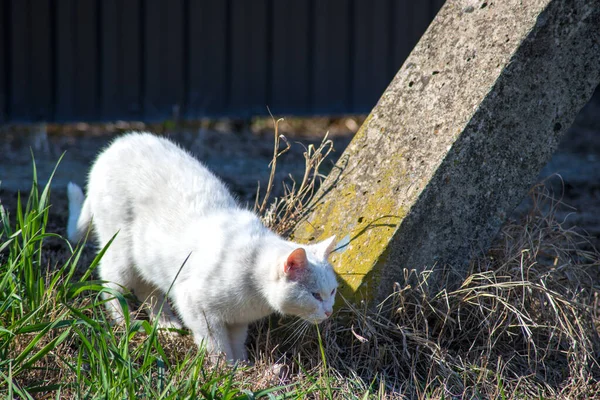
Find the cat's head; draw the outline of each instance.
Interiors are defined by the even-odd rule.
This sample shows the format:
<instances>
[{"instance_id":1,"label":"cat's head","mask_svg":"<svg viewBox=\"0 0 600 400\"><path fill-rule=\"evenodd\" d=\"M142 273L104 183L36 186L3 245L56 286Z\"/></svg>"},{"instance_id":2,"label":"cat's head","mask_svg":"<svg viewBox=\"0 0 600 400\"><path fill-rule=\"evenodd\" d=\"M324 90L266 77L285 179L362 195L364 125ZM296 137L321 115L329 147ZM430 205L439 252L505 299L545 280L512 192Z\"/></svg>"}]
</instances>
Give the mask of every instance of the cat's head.
<instances>
[{"instance_id":1,"label":"cat's head","mask_svg":"<svg viewBox=\"0 0 600 400\"><path fill-rule=\"evenodd\" d=\"M333 311L333 307L338 285L335 273L328 259L335 245L335 236L316 244L305 246L299 246L290 252L280 261L279 270L279 276L282 287L277 300L280 312L297 316L310 322L318 323L329 317Z\"/></svg>"}]
</instances>

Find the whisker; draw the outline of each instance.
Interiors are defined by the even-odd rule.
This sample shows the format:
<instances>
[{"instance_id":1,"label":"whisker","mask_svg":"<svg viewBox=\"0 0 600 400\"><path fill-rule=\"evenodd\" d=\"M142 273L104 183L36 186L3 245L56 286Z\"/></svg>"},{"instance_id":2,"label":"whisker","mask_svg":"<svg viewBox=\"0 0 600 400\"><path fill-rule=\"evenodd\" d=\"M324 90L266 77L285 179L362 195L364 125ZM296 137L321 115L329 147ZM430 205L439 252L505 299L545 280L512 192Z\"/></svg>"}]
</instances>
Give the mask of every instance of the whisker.
<instances>
[{"instance_id":1,"label":"whisker","mask_svg":"<svg viewBox=\"0 0 600 400\"><path fill-rule=\"evenodd\" d=\"M288 326L293 329L290 334L284 341L281 346L291 343L290 347L293 347L304 334L307 328L307 322L301 319L298 319Z\"/></svg>"},{"instance_id":2,"label":"whisker","mask_svg":"<svg viewBox=\"0 0 600 400\"><path fill-rule=\"evenodd\" d=\"M296 330L295 333L292 338L293 339L292 343L289 347L295 347L298 342L298 341L304 337L307 331L310 327L310 325L308 322L301 320L300 328Z\"/></svg>"}]
</instances>

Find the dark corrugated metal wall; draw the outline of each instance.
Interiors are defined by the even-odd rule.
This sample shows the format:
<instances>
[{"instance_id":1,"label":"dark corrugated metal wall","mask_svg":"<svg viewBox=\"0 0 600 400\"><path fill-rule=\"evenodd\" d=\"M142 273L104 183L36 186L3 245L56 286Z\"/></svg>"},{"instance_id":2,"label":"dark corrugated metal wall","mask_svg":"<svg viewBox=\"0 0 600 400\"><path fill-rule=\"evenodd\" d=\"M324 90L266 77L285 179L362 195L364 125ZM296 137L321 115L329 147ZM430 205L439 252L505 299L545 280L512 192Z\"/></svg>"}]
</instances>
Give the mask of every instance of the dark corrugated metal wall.
<instances>
[{"instance_id":1,"label":"dark corrugated metal wall","mask_svg":"<svg viewBox=\"0 0 600 400\"><path fill-rule=\"evenodd\" d=\"M364 113L370 110L442 4L442 0L32 0L0 0L0 122L103 120L154 120L172 117L175 110L184 118L229 116L240 117L267 114L267 104L276 115L299 115Z\"/></svg>"}]
</instances>

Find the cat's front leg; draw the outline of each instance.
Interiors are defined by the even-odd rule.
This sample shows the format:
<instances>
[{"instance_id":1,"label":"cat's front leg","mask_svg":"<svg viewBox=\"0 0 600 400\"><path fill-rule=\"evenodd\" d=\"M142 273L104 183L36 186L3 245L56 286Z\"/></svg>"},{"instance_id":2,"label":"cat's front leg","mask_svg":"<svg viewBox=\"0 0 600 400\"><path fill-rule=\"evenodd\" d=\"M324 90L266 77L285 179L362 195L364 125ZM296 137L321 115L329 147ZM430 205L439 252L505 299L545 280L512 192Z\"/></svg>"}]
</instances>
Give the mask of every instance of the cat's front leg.
<instances>
[{"instance_id":1,"label":"cat's front leg","mask_svg":"<svg viewBox=\"0 0 600 400\"><path fill-rule=\"evenodd\" d=\"M247 361L248 357L247 350L245 344L247 338L248 324L234 324L228 326L229 330L229 337L233 353L234 359L238 360Z\"/></svg>"},{"instance_id":2,"label":"cat's front leg","mask_svg":"<svg viewBox=\"0 0 600 400\"><path fill-rule=\"evenodd\" d=\"M212 354L223 354L226 360L235 360L235 356L230 341L227 328L224 322L206 316L198 319L192 324L188 326L193 333L195 342L200 346L204 343L208 352Z\"/></svg>"},{"instance_id":3,"label":"cat's front leg","mask_svg":"<svg viewBox=\"0 0 600 400\"><path fill-rule=\"evenodd\" d=\"M209 313L194 306L194 302L190 301L183 304L179 303L178 310L183 323L190 329L193 334L195 342L200 346L204 345L209 353L216 354L223 353L227 360L233 360L235 356L233 352L228 333L228 329L224 322Z\"/></svg>"}]
</instances>

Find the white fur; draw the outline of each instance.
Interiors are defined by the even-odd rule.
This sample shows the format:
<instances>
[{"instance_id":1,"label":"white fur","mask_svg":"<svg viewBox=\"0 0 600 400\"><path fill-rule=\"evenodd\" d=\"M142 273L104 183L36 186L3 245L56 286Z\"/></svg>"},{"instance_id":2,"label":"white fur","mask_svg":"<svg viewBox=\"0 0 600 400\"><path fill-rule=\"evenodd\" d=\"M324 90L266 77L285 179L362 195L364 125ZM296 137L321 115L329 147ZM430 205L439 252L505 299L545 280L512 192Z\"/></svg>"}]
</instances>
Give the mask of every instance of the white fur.
<instances>
[{"instance_id":1,"label":"white fur","mask_svg":"<svg viewBox=\"0 0 600 400\"><path fill-rule=\"evenodd\" d=\"M76 242L82 239L87 232L91 220L91 216L89 208L89 202L84 203L85 197L80 187L70 181L67 187L67 191L69 202L68 206L69 210L69 216L67 230L68 237L72 242ZM85 203L85 209L82 209Z\"/></svg>"},{"instance_id":2,"label":"white fur","mask_svg":"<svg viewBox=\"0 0 600 400\"><path fill-rule=\"evenodd\" d=\"M90 172L86 200L77 185L70 183L68 189L70 215L68 229L69 240L80 240L91 222L101 248L118 232L117 236L101 260L99 274L108 287L121 291L126 288L148 303L151 318L155 318L164 301L160 325L179 327L177 318L163 299L172 284L169 296L183 322L193 333L197 344L205 342L210 352L223 352L228 359L246 359L245 341L248 324L274 312L295 315L314 323L322 322L332 311L337 284L334 272L327 258L333 246L333 237L315 245L300 245L283 239L264 227L255 213L240 208L225 185L192 156L168 140L146 133L130 133L117 139L99 155ZM285 267L292 252L300 247L305 250L307 263L299 270L287 271ZM114 320L122 319L122 308L113 298L107 304Z\"/></svg>"}]
</instances>

